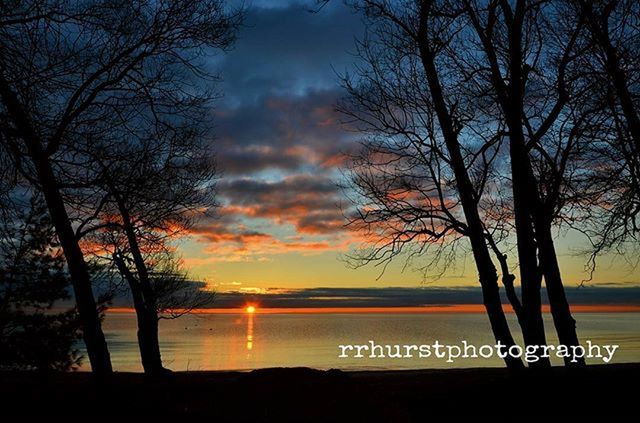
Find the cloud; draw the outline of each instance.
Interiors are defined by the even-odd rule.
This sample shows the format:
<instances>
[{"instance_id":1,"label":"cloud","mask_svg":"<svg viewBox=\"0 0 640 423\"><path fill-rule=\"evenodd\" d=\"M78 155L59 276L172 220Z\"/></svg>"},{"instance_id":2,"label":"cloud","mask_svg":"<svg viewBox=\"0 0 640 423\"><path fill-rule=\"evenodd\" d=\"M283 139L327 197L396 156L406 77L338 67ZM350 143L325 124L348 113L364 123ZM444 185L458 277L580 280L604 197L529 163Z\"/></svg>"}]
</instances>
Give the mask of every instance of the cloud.
<instances>
[{"instance_id":1,"label":"cloud","mask_svg":"<svg viewBox=\"0 0 640 423\"><path fill-rule=\"evenodd\" d=\"M231 145L223 149L219 155L219 161L223 170L226 175L243 174L269 169L278 169L290 171L294 171L304 164L304 160L299 156L285 153L268 145L259 145L255 144L250 146Z\"/></svg>"},{"instance_id":2,"label":"cloud","mask_svg":"<svg viewBox=\"0 0 640 423\"><path fill-rule=\"evenodd\" d=\"M294 226L298 233L309 234L330 234L344 231L344 222L340 207L341 197L339 188L331 178L319 176L301 175L293 175L274 182L245 178L222 182L219 187L220 194L229 201L230 205L226 210L252 218L265 218L270 219L279 224L290 224Z\"/></svg>"},{"instance_id":3,"label":"cloud","mask_svg":"<svg viewBox=\"0 0 640 423\"><path fill-rule=\"evenodd\" d=\"M338 86L335 70L342 71L351 67L355 58L348 53L354 47L354 36L364 32L359 18L340 2L329 4L318 13L308 13L315 1L279 1L277 7L268 2L257 2L249 8L244 26L232 51L213 59L223 78L220 88L225 95L213 112L216 136L215 147L218 164L224 176L217 188L222 206L218 218L205 220L192 231L198 240L206 244L202 252L212 254L207 258L194 258L191 264L218 261L241 261L270 260L270 256L288 253L315 254L326 251L344 251L348 246L349 235L344 229L340 205L342 198L335 179L347 153L355 146L354 135L344 131L334 105L345 94Z\"/></svg>"},{"instance_id":4,"label":"cloud","mask_svg":"<svg viewBox=\"0 0 640 423\"><path fill-rule=\"evenodd\" d=\"M203 252L211 255L205 258L185 258L185 264L189 266L203 265L218 262L264 261L269 260L269 256L294 252L300 253L305 255L316 254L327 251L342 251L348 247L348 242L340 237L311 237L300 235L279 238L272 234L262 231L251 229L243 223L243 217L253 218L261 217L272 218L280 224L294 221L294 216L290 213L285 220L281 215L276 216L276 208L258 210L255 205L243 208L231 207L224 208L218 221L214 220L203 222L191 229L191 235L201 242L206 244ZM327 231L331 223L328 216L325 221L318 222L298 232L306 231L310 233L319 229Z\"/></svg>"},{"instance_id":5,"label":"cloud","mask_svg":"<svg viewBox=\"0 0 640 423\"><path fill-rule=\"evenodd\" d=\"M364 34L364 28L359 17L341 2L331 2L318 13L309 13L317 4L313 0L304 2L278 2L278 8L268 3L255 3L249 8L244 27L240 32L234 49L225 56L218 56L220 61L217 65L223 78L220 88L225 95L214 113L219 163L226 175L238 175L270 169L290 171L298 170L306 165L329 167L339 165L343 159L341 152L350 148L350 136L341 127L333 105L345 94L338 86L336 71L343 72L353 67L354 37Z\"/></svg>"},{"instance_id":6,"label":"cloud","mask_svg":"<svg viewBox=\"0 0 640 423\"><path fill-rule=\"evenodd\" d=\"M238 35L238 40L233 50L222 58L219 68L224 79L221 87L225 95L225 104L232 105L252 103L262 98L274 95L299 95L310 90L324 89L335 86L334 68L340 70L350 67L354 60L350 52L354 50L354 37L364 33L364 27L359 17L340 2L334 2L319 13L309 13L313 1L304 4L280 2L283 6L278 8L250 7L245 19L245 25Z\"/></svg>"},{"instance_id":7,"label":"cloud","mask_svg":"<svg viewBox=\"0 0 640 423\"><path fill-rule=\"evenodd\" d=\"M482 295L479 287L389 287L385 288L317 288L295 289L262 288L258 289L244 288L240 290L218 290L213 307L220 308L242 307L248 301L258 302L263 307L401 307L467 304L482 304ZM566 287L568 297L572 305L640 305L640 286L632 286L613 288L607 287L592 286L580 288ZM544 291L543 298L547 298ZM502 302L507 302L505 297Z\"/></svg>"},{"instance_id":8,"label":"cloud","mask_svg":"<svg viewBox=\"0 0 640 423\"><path fill-rule=\"evenodd\" d=\"M338 89L322 91L310 91L301 96L268 96L255 103L246 104L230 109L220 109L216 112L218 161L225 175L247 174L268 169L278 169L286 171L298 171L305 168L315 167L320 171L342 165L346 153L355 148L354 135L344 130L340 123L340 118L334 108L335 102L344 94Z\"/></svg>"}]
</instances>

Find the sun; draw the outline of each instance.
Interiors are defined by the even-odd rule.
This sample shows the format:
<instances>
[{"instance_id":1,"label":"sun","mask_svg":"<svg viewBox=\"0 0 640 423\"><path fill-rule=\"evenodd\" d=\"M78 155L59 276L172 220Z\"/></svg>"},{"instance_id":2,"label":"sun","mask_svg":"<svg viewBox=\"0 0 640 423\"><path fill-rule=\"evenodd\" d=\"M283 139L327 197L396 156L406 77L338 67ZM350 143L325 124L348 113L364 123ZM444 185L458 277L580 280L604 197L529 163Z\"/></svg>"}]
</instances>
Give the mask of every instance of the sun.
<instances>
[{"instance_id":1,"label":"sun","mask_svg":"<svg viewBox=\"0 0 640 423\"><path fill-rule=\"evenodd\" d=\"M251 314L255 313L256 311L256 307L252 305L250 305L246 307L246 313Z\"/></svg>"}]
</instances>

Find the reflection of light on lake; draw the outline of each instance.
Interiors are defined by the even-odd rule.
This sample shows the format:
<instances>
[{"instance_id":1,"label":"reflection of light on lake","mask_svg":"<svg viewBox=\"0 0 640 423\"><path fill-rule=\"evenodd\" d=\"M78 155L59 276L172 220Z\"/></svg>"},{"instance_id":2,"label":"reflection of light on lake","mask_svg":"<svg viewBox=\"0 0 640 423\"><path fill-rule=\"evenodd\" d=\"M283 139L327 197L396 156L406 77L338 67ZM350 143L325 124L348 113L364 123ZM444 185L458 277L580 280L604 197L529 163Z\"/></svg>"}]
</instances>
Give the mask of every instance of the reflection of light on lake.
<instances>
[{"instance_id":1,"label":"reflection of light on lake","mask_svg":"<svg viewBox=\"0 0 640 423\"><path fill-rule=\"evenodd\" d=\"M247 313L247 341L246 345L247 351L247 357L249 358L251 355L251 351L253 348L253 323L254 315L253 313L249 313L248 315Z\"/></svg>"}]
</instances>

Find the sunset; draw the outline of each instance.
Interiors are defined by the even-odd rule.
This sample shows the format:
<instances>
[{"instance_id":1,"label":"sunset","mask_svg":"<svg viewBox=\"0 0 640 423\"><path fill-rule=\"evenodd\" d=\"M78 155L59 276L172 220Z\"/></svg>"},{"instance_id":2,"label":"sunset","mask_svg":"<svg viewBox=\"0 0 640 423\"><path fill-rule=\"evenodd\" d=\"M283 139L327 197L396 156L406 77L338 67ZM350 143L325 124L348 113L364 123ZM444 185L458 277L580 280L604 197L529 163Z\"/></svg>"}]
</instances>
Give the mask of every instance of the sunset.
<instances>
[{"instance_id":1,"label":"sunset","mask_svg":"<svg viewBox=\"0 0 640 423\"><path fill-rule=\"evenodd\" d=\"M528 415L636 413L628 385L640 375L640 47L640 3L630 0L157 0L28 0L0 2L0 392L6 406L0 416L203 417L221 421L357 421L418 422L435 415Z\"/></svg>"}]
</instances>

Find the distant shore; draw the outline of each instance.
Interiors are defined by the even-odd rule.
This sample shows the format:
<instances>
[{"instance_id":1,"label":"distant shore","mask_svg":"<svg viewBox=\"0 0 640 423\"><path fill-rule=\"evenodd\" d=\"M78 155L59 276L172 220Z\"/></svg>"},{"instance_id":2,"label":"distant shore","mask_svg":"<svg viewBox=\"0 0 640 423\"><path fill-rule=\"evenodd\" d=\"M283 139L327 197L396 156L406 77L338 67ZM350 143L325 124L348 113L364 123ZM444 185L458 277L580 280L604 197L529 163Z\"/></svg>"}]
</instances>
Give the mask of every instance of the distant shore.
<instances>
[{"instance_id":1,"label":"distant shore","mask_svg":"<svg viewBox=\"0 0 640 423\"><path fill-rule=\"evenodd\" d=\"M438 370L376 371L345 372L337 370L322 371L306 368L284 368L262 369L249 372L176 372L155 380L136 373L117 373L107 382L96 382L90 373L66 373L0 372L0 396L3 405L1 414L22 416L35 415L82 415L124 417L132 415L151 415L197 417L210 417L215 421L243 422L284 421L367 421L410 422L427 420L434 415L492 414L496 416L555 415L557 410L573 415L633 413L637 412L637 394L633 387L640 378L640 363L590 366L584 369L553 368L545 371L534 372L529 370L515 374L504 369L489 368Z\"/></svg>"},{"instance_id":2,"label":"distant shore","mask_svg":"<svg viewBox=\"0 0 640 423\"><path fill-rule=\"evenodd\" d=\"M486 310L483 304L449 304L447 305L403 306L373 307L291 307L287 308L279 307L257 307L254 313L259 314L356 314L360 313L379 314L408 314L474 313L485 314ZM640 305L630 304L578 304L570 306L573 313L640 313ZM237 308L202 308L187 311L192 314L246 314L246 307ZM135 309L126 307L113 307L107 309L107 313L135 313ZM505 313L513 313L513 309L507 304L503 304ZM550 313L550 307L545 304L542 308L543 313ZM184 312L179 309L174 312Z\"/></svg>"}]
</instances>

